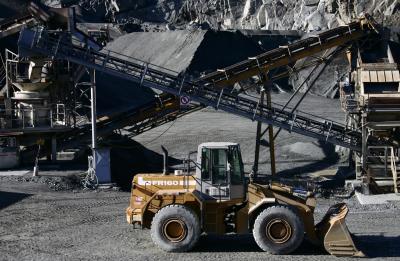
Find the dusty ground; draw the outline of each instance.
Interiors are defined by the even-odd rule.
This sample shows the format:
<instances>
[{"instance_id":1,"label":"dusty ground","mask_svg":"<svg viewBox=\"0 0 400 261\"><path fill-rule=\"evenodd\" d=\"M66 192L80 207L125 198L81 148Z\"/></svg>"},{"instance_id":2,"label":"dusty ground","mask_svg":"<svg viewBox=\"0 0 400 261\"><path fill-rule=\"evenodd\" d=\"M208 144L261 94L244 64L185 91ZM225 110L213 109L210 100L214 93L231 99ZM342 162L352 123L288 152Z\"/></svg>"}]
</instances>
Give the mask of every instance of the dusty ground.
<instances>
[{"instance_id":1,"label":"dusty ground","mask_svg":"<svg viewBox=\"0 0 400 261\"><path fill-rule=\"evenodd\" d=\"M73 190L67 186L63 186L45 178L29 179L30 172L22 176L0 177L0 260L163 260L304 260L336 260L336 258L328 255L323 250L304 243L300 250L290 256L272 256L260 251L251 236L203 236L198 246L191 253L175 254L167 254L156 248L151 241L148 230L135 230L125 222L124 212L129 200L129 193L120 191L84 191L80 189ZM129 176L134 170L135 162L144 161L153 164L161 162L160 145L164 144L170 151L170 155L174 158L185 157L187 151L196 149L197 143L214 140L240 142L247 171L251 168L254 151L255 123L247 120L210 109L204 110L152 130L134 138L142 145L143 155L130 155L129 151L138 150L139 147L133 147L122 154L116 154L111 162L114 173ZM351 211L347 219L348 227L357 237L360 248L370 256L379 260L400 260L400 203L366 207L361 206L353 199L347 200ZM328 144L319 143L312 139L282 132L277 141L277 162L280 173L288 173L292 168L297 174L337 167L341 164L334 147ZM338 100L310 97L304 101L302 109L338 121L343 120L343 114L338 113ZM317 221L334 201L334 200L321 200L317 210ZM268 173L268 147L262 147L262 170ZM274 100L283 102L288 98L288 94L274 95ZM118 165L113 160L119 158ZM60 172L49 173L59 175Z\"/></svg>"},{"instance_id":2,"label":"dusty ground","mask_svg":"<svg viewBox=\"0 0 400 261\"><path fill-rule=\"evenodd\" d=\"M326 254L323 250L304 243L302 247L292 255L284 256L272 256L260 251L256 244L251 236L203 236L198 246L191 253L170 254L163 252L155 247L151 241L148 230L133 229L125 220L124 211L129 199L129 192L103 191L98 192L90 191L51 191L46 184L16 181L15 178L2 178L0 185L0 260L161 260L257 260L261 259L276 260L336 260L336 258ZM370 256L380 260L400 260L400 229L399 225L400 205L390 204L378 207L362 207L351 198L348 202L352 210L347 219L348 227L357 237L359 246ZM322 200L317 211L317 218L321 218L322 213L333 200Z\"/></svg>"}]
</instances>

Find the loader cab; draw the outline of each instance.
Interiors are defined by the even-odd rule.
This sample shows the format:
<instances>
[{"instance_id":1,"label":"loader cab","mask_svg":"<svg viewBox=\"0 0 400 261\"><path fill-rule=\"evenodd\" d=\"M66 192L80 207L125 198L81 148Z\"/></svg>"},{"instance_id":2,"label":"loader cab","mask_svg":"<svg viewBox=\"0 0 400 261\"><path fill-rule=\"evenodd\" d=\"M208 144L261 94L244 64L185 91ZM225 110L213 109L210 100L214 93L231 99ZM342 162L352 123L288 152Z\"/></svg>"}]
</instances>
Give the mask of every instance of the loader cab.
<instances>
[{"instance_id":1,"label":"loader cab","mask_svg":"<svg viewBox=\"0 0 400 261\"><path fill-rule=\"evenodd\" d=\"M245 194L245 183L243 165L240 148L239 144L235 143L221 142L202 143L198 146L196 176L197 181L196 189L211 198L221 200L243 199Z\"/></svg>"}]
</instances>

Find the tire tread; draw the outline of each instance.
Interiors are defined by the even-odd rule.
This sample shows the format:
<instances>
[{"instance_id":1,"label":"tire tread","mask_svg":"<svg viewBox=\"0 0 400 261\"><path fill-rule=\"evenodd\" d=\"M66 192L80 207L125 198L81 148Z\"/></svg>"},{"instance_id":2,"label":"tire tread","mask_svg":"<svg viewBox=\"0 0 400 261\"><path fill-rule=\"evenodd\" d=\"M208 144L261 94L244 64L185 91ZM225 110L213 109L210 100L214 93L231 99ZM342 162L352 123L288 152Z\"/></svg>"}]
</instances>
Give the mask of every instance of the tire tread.
<instances>
[{"instance_id":1,"label":"tire tread","mask_svg":"<svg viewBox=\"0 0 400 261\"><path fill-rule=\"evenodd\" d=\"M253 236L258 246L265 251L271 254L288 254L296 250L300 245L303 240L304 236L304 226L302 221L295 208L290 206L284 205L273 205L260 212L256 219L254 223L253 230ZM274 245L269 245L265 243L262 237L261 239L261 234L257 231L261 225L261 224L266 217L272 214L284 213L285 211L286 214L293 215L294 219L293 221L297 227L292 236L294 239L290 240L292 244L286 247L280 248L272 246Z\"/></svg>"},{"instance_id":2,"label":"tire tread","mask_svg":"<svg viewBox=\"0 0 400 261\"><path fill-rule=\"evenodd\" d=\"M195 212L190 208L183 205L177 204L172 204L166 206L162 208L157 212L153 218L151 225L151 237L154 243L159 247L164 250L168 252L186 252L191 250L195 246L199 239L201 233L200 230L200 224L197 216ZM163 241L160 237L157 232L159 223L165 215L170 215L174 210L181 215L185 215L188 219L193 221L193 240L185 244L181 244L182 242L171 244L169 245Z\"/></svg>"}]
</instances>

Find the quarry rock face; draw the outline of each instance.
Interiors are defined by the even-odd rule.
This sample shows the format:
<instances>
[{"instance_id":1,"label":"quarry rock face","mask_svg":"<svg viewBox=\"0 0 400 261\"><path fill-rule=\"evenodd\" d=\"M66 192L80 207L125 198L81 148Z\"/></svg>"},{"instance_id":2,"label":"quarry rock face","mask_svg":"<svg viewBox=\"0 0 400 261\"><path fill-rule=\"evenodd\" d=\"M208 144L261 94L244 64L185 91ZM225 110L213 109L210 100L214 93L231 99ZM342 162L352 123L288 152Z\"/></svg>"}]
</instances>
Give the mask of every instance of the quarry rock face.
<instances>
[{"instance_id":1,"label":"quarry rock face","mask_svg":"<svg viewBox=\"0 0 400 261\"><path fill-rule=\"evenodd\" d=\"M315 31L328 29L347 22L365 12L371 14L379 22L391 26L400 26L399 14L400 4L399 0L301 0L297 1L289 0L150 0L144 1L122 0L99 0L95 1L89 0L79 0L79 5L100 12L101 8L110 19L122 22L144 24L148 23L162 25L160 30L178 26L187 26L193 24L206 25L214 29L255 29ZM45 0L45 4L53 1L55 5L58 1Z\"/></svg>"},{"instance_id":2,"label":"quarry rock face","mask_svg":"<svg viewBox=\"0 0 400 261\"><path fill-rule=\"evenodd\" d=\"M225 46L231 54L241 52L249 47L237 49L238 44L229 49L231 41L237 43L238 39L217 35L214 42L212 32L207 33L207 41L202 41L205 31L209 29L224 30L228 29L243 30L297 30L305 32L310 32L326 30L346 23L365 12L371 14L378 23L392 27L398 27L392 30L392 39L399 42L400 11L400 0L250 0L41 0L41 2L51 7L64 7L72 5L80 5L86 12L83 18L100 22L115 22L122 26L126 32L155 32L176 31L176 34L167 39L157 35L156 43L162 46L165 42L168 46L181 45L180 39L186 39L190 47L190 54L185 56L184 48L179 51L183 54L175 59L167 59L168 53L161 49L154 48L153 53L146 53L150 57L141 57L144 48L139 48L135 55L157 63L157 57L163 61L158 62L164 66L178 71L189 70L194 76L202 72L229 65L226 59L221 59L222 54L212 55L213 59L206 62L210 68L206 68L204 59L200 61L194 58L203 56L191 54L196 48L191 49L194 42L202 43L200 50L206 53L220 50L214 46ZM327 97L335 97L337 90L337 83L342 80L348 69L344 55L340 55L330 62L313 85L311 93ZM307 84L303 84L312 71L309 69L300 71L297 75L291 75L288 81L280 85L287 87L299 88L303 91L307 90ZM21 12L20 7L26 5L26 1L20 0L12 1L0 0L0 17L9 17L14 12ZM139 46L152 46L145 38L153 35L140 37L131 43L142 40ZM179 30L191 31L187 40ZM119 40L114 47L126 39L129 44L129 36ZM196 38L194 32L202 32ZM226 40L222 45L221 38ZM163 63L170 60L169 64ZM128 48L122 51L132 50ZM174 57L175 53L169 53ZM186 63L181 61L191 61Z\"/></svg>"}]
</instances>

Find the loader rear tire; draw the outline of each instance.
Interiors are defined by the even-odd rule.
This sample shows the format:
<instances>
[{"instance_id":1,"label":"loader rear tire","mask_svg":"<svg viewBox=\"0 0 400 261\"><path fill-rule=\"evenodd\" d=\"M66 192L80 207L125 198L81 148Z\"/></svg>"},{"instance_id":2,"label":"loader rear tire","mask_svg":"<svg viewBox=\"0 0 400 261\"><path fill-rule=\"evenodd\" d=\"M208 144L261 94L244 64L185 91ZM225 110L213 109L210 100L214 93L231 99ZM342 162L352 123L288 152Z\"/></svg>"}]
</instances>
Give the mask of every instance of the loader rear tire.
<instances>
[{"instance_id":1,"label":"loader rear tire","mask_svg":"<svg viewBox=\"0 0 400 261\"><path fill-rule=\"evenodd\" d=\"M262 211L256 218L253 229L253 235L256 242L261 249L271 254L288 254L297 249L302 242L304 237L304 224L294 208L282 205L275 205L277 206L272 206Z\"/></svg>"},{"instance_id":2,"label":"loader rear tire","mask_svg":"<svg viewBox=\"0 0 400 261\"><path fill-rule=\"evenodd\" d=\"M196 214L192 209L182 205L168 205L159 210L154 217L151 226L151 238L156 245L165 251L170 252L186 252L192 249L198 241L201 233L200 227L200 223Z\"/></svg>"}]
</instances>

